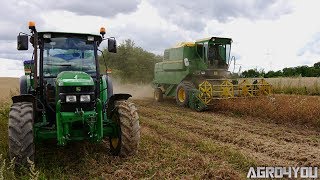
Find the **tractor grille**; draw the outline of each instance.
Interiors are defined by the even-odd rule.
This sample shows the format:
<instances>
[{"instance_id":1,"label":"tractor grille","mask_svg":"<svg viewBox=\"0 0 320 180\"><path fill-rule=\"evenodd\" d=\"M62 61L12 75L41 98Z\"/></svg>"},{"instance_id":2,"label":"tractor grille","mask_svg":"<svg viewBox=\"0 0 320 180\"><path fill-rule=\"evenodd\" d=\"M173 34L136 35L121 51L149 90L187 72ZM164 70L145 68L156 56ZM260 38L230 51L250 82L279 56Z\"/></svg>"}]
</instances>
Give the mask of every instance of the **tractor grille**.
<instances>
[{"instance_id":1,"label":"tractor grille","mask_svg":"<svg viewBox=\"0 0 320 180\"><path fill-rule=\"evenodd\" d=\"M93 103L61 103L61 112L75 112L77 108L79 112L82 108L83 111L93 111L95 107L95 104Z\"/></svg>"},{"instance_id":2,"label":"tractor grille","mask_svg":"<svg viewBox=\"0 0 320 180\"><path fill-rule=\"evenodd\" d=\"M77 93L81 93L94 92L94 86L61 86L63 87L59 87L59 92L62 93L72 93L76 92Z\"/></svg>"},{"instance_id":3,"label":"tractor grille","mask_svg":"<svg viewBox=\"0 0 320 180\"><path fill-rule=\"evenodd\" d=\"M91 111L95 109L95 99L94 86L65 86L63 87L59 87L59 97L61 101L61 112L74 112L78 109L79 112L82 108L83 111ZM73 103L68 103L65 101L67 95L75 95L77 100L77 102ZM91 102L86 103L80 102L80 96L82 95L90 95Z\"/></svg>"}]
</instances>

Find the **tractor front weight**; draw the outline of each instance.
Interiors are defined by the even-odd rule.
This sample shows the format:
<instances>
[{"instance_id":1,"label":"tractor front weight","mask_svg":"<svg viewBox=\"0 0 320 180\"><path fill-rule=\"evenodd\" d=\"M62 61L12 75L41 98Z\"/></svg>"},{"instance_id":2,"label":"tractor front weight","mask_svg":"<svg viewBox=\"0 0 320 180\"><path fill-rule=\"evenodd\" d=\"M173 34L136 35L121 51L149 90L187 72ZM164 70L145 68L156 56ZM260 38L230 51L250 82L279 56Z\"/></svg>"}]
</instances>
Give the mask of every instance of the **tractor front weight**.
<instances>
[{"instance_id":1,"label":"tractor front weight","mask_svg":"<svg viewBox=\"0 0 320 180\"><path fill-rule=\"evenodd\" d=\"M74 112L60 112L61 108L61 103L59 100L56 106L56 117L57 135L58 145L65 145L68 140L83 140L87 138L93 142L100 142L103 137L103 128L102 109L102 105L101 100L97 99L96 111L83 111L82 109L78 109ZM75 125L79 127L86 127L84 131L83 128L77 129Z\"/></svg>"}]
</instances>

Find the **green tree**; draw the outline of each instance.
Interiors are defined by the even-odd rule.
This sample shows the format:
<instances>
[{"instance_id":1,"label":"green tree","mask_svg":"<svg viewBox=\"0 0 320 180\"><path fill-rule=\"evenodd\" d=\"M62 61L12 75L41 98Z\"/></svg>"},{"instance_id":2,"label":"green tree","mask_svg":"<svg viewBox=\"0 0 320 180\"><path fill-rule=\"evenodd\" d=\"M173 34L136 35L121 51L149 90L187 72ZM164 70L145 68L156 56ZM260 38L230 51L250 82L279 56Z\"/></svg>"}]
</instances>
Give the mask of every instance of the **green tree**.
<instances>
[{"instance_id":1,"label":"green tree","mask_svg":"<svg viewBox=\"0 0 320 180\"><path fill-rule=\"evenodd\" d=\"M111 53L107 52L107 49L102 50L105 57L106 63L109 69L112 69L112 74L116 77L121 79L122 81L127 82L138 83L136 82L143 83L149 83L152 81L154 74L154 64L162 60L162 56L156 55L141 48L135 45L134 41L127 39L118 46L117 53ZM100 69L105 70L105 66L104 61L102 56L100 56L100 63L102 68Z\"/></svg>"},{"instance_id":2,"label":"green tree","mask_svg":"<svg viewBox=\"0 0 320 180\"><path fill-rule=\"evenodd\" d=\"M244 70L241 74L241 77L247 78L262 77L263 77L265 73L263 72L265 71L261 70L260 71L256 69L250 69L245 71Z\"/></svg>"},{"instance_id":3,"label":"green tree","mask_svg":"<svg viewBox=\"0 0 320 180\"><path fill-rule=\"evenodd\" d=\"M281 70L277 71L272 71L272 70L268 72L263 76L266 78L280 77L284 75L283 74Z\"/></svg>"},{"instance_id":4,"label":"green tree","mask_svg":"<svg viewBox=\"0 0 320 180\"><path fill-rule=\"evenodd\" d=\"M320 69L320 62L316 62L318 63L315 63L313 67L317 69Z\"/></svg>"}]
</instances>

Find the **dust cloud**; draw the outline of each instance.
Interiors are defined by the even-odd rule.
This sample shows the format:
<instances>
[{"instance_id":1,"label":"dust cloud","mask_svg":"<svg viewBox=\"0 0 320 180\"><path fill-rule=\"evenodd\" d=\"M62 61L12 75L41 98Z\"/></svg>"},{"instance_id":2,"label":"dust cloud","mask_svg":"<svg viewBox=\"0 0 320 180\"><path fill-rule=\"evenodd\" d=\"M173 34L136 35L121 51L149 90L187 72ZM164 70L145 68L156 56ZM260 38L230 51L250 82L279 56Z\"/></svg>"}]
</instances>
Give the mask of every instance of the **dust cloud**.
<instances>
[{"instance_id":1,"label":"dust cloud","mask_svg":"<svg viewBox=\"0 0 320 180\"><path fill-rule=\"evenodd\" d=\"M135 84L129 83L125 84L118 82L120 81L115 81L113 78L113 89L114 93L126 93L131 94L133 99L139 99L148 98L152 98L153 96L153 89L151 85L152 84Z\"/></svg>"}]
</instances>

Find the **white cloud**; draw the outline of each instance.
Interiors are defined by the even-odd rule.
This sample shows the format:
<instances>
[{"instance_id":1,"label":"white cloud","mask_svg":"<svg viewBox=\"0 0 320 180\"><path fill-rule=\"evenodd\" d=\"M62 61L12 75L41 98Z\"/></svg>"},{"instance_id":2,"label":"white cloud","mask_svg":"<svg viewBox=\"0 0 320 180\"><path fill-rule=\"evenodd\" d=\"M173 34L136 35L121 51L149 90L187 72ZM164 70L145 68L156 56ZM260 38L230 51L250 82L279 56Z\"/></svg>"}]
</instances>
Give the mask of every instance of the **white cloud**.
<instances>
[{"instance_id":1,"label":"white cloud","mask_svg":"<svg viewBox=\"0 0 320 180\"><path fill-rule=\"evenodd\" d=\"M0 68L0 77L19 77L23 75L24 75L24 70L23 63L24 62L20 61L9 59L0 58L1 65Z\"/></svg>"},{"instance_id":2,"label":"white cloud","mask_svg":"<svg viewBox=\"0 0 320 180\"><path fill-rule=\"evenodd\" d=\"M225 0L221 1L217 0L205 0L191 1L187 2L184 0L177 0L173 1L169 0L159 1L155 0L151 0L152 4L156 7L160 15L164 17L170 21L188 30L201 31L205 25L208 20L213 19L217 20L220 22L227 22L230 20L238 18L245 18L253 20L266 19L278 19L281 15L289 13L291 11L291 7L288 5L287 0L277 0L279 1L271 0L266 1L264 0L241 0L243 1Z\"/></svg>"},{"instance_id":3,"label":"white cloud","mask_svg":"<svg viewBox=\"0 0 320 180\"><path fill-rule=\"evenodd\" d=\"M320 42L320 21L315 20L320 14L319 8L320 2L315 0L311 0L307 2L295 0L289 1L284 0L276 1L255 1L247 0L239 2L231 1L212 1L208 4L206 0L187 2L178 0L168 2L148 0L134 1L128 1L128 6L123 7L124 0L115 4L98 3L86 8L81 1L75 7L66 2L49 7L57 1L32 0L28 1L7 1L2 4L4 10L0 15L0 58L21 60L30 59L31 55L30 51L17 52L15 38L20 31L28 32L27 27L27 20L36 20L38 30L98 33L100 26L106 26L108 36L115 36L119 42L129 38L135 41L136 45L161 55L163 50L181 41L189 41L209 36L231 37L234 41L231 53L236 56L243 69L253 68L278 70L287 67L302 65L311 65L319 60L320 52L318 46ZM1 76L11 76L11 74L2 71ZM2 70L7 66L1 65ZM18 7L18 13L11 13L16 11ZM43 4L47 2L47 7Z\"/></svg>"},{"instance_id":4,"label":"white cloud","mask_svg":"<svg viewBox=\"0 0 320 180\"><path fill-rule=\"evenodd\" d=\"M312 4L302 2L294 1L292 5L294 9L293 13L284 15L277 19L253 21L243 18L237 18L227 23L223 23L213 20L208 23L205 32L206 36L212 34L212 31L218 29L220 33L219 35L233 38L233 53L239 54L242 58L237 62L241 64L244 69L253 68L264 69L268 70L273 69L278 70L283 68L307 64L308 65L312 65L319 60L319 54L311 53L300 56L297 55L305 45L313 37L316 32L320 31L320 23L316 21L309 21L314 17L320 14L316 9L318 8L316 1Z\"/></svg>"}]
</instances>

